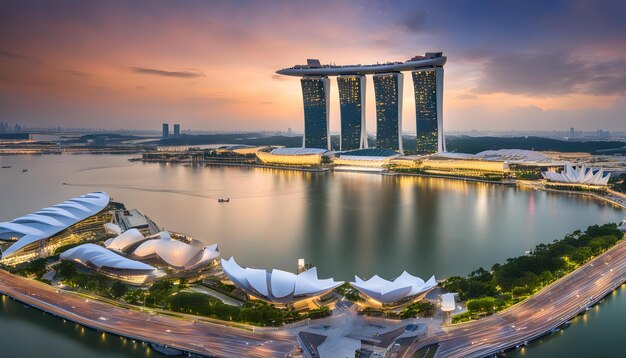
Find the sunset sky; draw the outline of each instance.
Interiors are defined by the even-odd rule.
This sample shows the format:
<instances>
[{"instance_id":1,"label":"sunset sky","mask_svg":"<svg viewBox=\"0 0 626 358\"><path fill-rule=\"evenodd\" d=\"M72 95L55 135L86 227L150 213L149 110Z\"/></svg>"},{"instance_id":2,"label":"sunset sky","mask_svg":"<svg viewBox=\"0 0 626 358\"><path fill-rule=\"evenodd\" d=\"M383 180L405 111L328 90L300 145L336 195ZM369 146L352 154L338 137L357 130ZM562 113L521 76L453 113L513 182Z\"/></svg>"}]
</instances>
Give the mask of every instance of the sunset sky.
<instances>
[{"instance_id":1,"label":"sunset sky","mask_svg":"<svg viewBox=\"0 0 626 358\"><path fill-rule=\"evenodd\" d=\"M444 124L446 130L497 130L594 129L626 130L626 2L618 0L558 1L331 1L10 1L0 0L0 120L30 126L53 126L140 129L159 129L162 122L180 123L184 129L211 130L303 130L303 111L299 79L274 74L279 69L306 62L306 58L318 58L324 63L348 64L402 61L426 52L443 51L448 60L445 69ZM405 74L404 126L406 134L416 130L411 78ZM339 129L338 89L333 78L331 94L331 130ZM367 130L373 131L375 120L372 80L368 78Z\"/></svg>"}]
</instances>

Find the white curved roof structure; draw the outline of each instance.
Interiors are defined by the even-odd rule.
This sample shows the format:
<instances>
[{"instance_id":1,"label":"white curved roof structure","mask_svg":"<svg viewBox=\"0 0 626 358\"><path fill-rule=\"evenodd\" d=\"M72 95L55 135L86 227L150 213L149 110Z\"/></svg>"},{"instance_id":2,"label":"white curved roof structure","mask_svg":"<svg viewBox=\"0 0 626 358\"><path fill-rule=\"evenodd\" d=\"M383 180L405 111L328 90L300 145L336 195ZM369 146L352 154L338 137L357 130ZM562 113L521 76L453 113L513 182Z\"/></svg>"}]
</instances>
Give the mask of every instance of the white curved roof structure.
<instances>
[{"instance_id":1,"label":"white curved roof structure","mask_svg":"<svg viewBox=\"0 0 626 358\"><path fill-rule=\"evenodd\" d=\"M143 273L148 274L154 270L155 268L144 263L126 258L115 253L99 245L88 243L70 249L62 253L60 257L65 260L68 260L80 263L88 267L98 269L118 270L141 271L146 271Z\"/></svg>"},{"instance_id":2,"label":"white curved roof structure","mask_svg":"<svg viewBox=\"0 0 626 358\"><path fill-rule=\"evenodd\" d=\"M502 149L498 150L489 150L478 153L472 156L477 159L500 161L506 161L512 163L551 163L555 162L554 160L543 153L535 151L519 149Z\"/></svg>"},{"instance_id":3,"label":"white curved roof structure","mask_svg":"<svg viewBox=\"0 0 626 358\"><path fill-rule=\"evenodd\" d=\"M3 252L2 258L6 258L18 252L26 246L35 242L46 239L87 218L96 214L101 211L108 205L110 198L105 192L95 192L82 195L55 205L21 217L9 222L0 223L0 238L19 238L16 242Z\"/></svg>"},{"instance_id":4,"label":"white curved roof structure","mask_svg":"<svg viewBox=\"0 0 626 358\"><path fill-rule=\"evenodd\" d=\"M343 284L343 281L335 281L331 278L327 279L319 279L317 275L317 269L313 268L297 275L289 272L275 269L268 273L265 269L244 268L238 265L235 261L232 256L230 260L221 259L223 271L236 286L252 296L271 302L280 303L287 303L317 296L324 294Z\"/></svg>"},{"instance_id":5,"label":"white curved roof structure","mask_svg":"<svg viewBox=\"0 0 626 358\"><path fill-rule=\"evenodd\" d=\"M392 281L384 279L376 275L365 281L355 275L355 282L349 283L360 292L372 299L383 304L392 304L401 300L421 294L437 286L434 275L426 282L420 278L412 275L405 271L398 277Z\"/></svg>"},{"instance_id":6,"label":"white curved roof structure","mask_svg":"<svg viewBox=\"0 0 626 358\"><path fill-rule=\"evenodd\" d=\"M177 240L171 239L169 233L164 231L156 235L158 238L145 241L134 250L132 254L139 259L157 258L161 260L171 267L177 270L191 270L205 265L220 256L217 245L213 245L202 248L196 247Z\"/></svg>"},{"instance_id":7,"label":"white curved roof structure","mask_svg":"<svg viewBox=\"0 0 626 358\"><path fill-rule=\"evenodd\" d=\"M607 185L610 177L610 172L605 175L602 169L597 170L594 175L593 168L588 168L583 165L577 168L572 167L571 163L566 163L563 172L559 173L547 171L542 173L542 175L545 179L556 182L579 184L600 185Z\"/></svg>"},{"instance_id":8,"label":"white curved roof structure","mask_svg":"<svg viewBox=\"0 0 626 358\"><path fill-rule=\"evenodd\" d=\"M120 252L124 252L134 245L146 240L142 233L137 229L133 228L126 231L116 237L109 239L104 242L104 246L109 249Z\"/></svg>"}]
</instances>

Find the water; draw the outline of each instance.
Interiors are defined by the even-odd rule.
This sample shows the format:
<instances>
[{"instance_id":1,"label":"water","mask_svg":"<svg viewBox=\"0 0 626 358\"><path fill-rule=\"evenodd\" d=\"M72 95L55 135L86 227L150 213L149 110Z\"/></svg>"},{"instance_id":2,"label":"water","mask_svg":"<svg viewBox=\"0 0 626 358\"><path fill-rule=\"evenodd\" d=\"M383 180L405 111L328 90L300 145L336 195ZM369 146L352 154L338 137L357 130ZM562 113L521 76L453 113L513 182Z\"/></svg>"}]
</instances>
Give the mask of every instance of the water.
<instances>
[{"instance_id":1,"label":"water","mask_svg":"<svg viewBox=\"0 0 626 358\"><path fill-rule=\"evenodd\" d=\"M197 167L167 164L128 162L126 156L65 154L44 156L0 156L0 165L13 165L12 169L0 169L0 220L8 220L86 192L102 190L131 208L138 208L166 229L187 233L208 244L218 243L223 257L234 256L239 263L246 266L294 271L298 257L317 266L321 276L350 281L356 273L365 279L375 273L391 279L405 270L424 278L434 275L439 278L466 273L480 266L488 268L494 263L523 253L539 243L547 243L577 229L583 229L590 225L622 220L624 212L600 201L580 196L521 189L490 184L412 177L397 177L355 173L304 173L255 168L215 167ZM218 204L219 197L231 197L229 204ZM0 334L0 342L8 338Z\"/></svg>"}]
</instances>

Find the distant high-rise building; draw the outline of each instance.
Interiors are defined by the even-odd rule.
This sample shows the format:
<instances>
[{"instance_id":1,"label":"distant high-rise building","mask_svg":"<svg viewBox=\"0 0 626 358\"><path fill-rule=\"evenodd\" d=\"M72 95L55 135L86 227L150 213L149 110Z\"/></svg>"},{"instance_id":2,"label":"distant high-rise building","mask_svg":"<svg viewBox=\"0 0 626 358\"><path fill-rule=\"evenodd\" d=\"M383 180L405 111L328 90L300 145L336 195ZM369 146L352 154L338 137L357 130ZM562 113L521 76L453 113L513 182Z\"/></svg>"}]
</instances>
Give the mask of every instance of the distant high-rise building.
<instances>
[{"instance_id":1,"label":"distant high-rise building","mask_svg":"<svg viewBox=\"0 0 626 358\"><path fill-rule=\"evenodd\" d=\"M174 124L174 134L173 132L174 137L179 137L180 135L180 124Z\"/></svg>"},{"instance_id":2,"label":"distant high-rise building","mask_svg":"<svg viewBox=\"0 0 626 358\"><path fill-rule=\"evenodd\" d=\"M376 117L377 125L376 148L389 149L402 152L402 99L403 77L402 73L397 72L395 73L390 73L374 74L373 76L376 104Z\"/></svg>"},{"instance_id":3,"label":"distant high-rise building","mask_svg":"<svg viewBox=\"0 0 626 358\"><path fill-rule=\"evenodd\" d=\"M169 124L167 123L163 123L162 126L162 138L165 139L169 138Z\"/></svg>"},{"instance_id":4,"label":"distant high-rise building","mask_svg":"<svg viewBox=\"0 0 626 358\"><path fill-rule=\"evenodd\" d=\"M575 131L574 127L571 127L569 131L569 138L574 138L575 136Z\"/></svg>"},{"instance_id":5,"label":"distant high-rise building","mask_svg":"<svg viewBox=\"0 0 626 358\"><path fill-rule=\"evenodd\" d=\"M430 154L445 151L445 142L443 136L442 110L443 92L443 67L430 68L420 69L412 72L414 87L416 110L416 150L418 154Z\"/></svg>"},{"instance_id":6,"label":"distant high-rise building","mask_svg":"<svg viewBox=\"0 0 626 358\"><path fill-rule=\"evenodd\" d=\"M367 139L365 125L365 75L345 75L337 77L340 103L341 123L340 150L353 150L367 147Z\"/></svg>"},{"instance_id":7,"label":"distant high-rise building","mask_svg":"<svg viewBox=\"0 0 626 358\"><path fill-rule=\"evenodd\" d=\"M330 138L328 118L329 112L329 93L330 81L328 77L305 77L301 79L304 107L304 120L305 118L304 128L303 147L308 148L330 149Z\"/></svg>"}]
</instances>

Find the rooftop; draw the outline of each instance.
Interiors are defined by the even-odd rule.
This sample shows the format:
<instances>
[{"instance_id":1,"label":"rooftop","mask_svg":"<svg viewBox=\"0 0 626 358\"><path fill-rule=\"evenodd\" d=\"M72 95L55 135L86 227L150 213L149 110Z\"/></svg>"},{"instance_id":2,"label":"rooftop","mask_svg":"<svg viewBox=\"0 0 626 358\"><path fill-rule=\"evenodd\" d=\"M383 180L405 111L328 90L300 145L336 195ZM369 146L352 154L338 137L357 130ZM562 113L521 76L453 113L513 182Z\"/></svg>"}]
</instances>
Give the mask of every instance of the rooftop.
<instances>
[{"instance_id":1,"label":"rooftop","mask_svg":"<svg viewBox=\"0 0 626 358\"><path fill-rule=\"evenodd\" d=\"M311 59L307 60L307 65L298 65L275 72L282 75L297 76L332 76L362 74L370 74L403 71L408 71L423 68L442 66L446 63L446 57L440 52L427 53L423 56L416 56L404 62L389 62L381 64L377 64L363 65L359 64L355 65L345 65L341 66L328 64L322 65L318 59Z\"/></svg>"}]
</instances>

